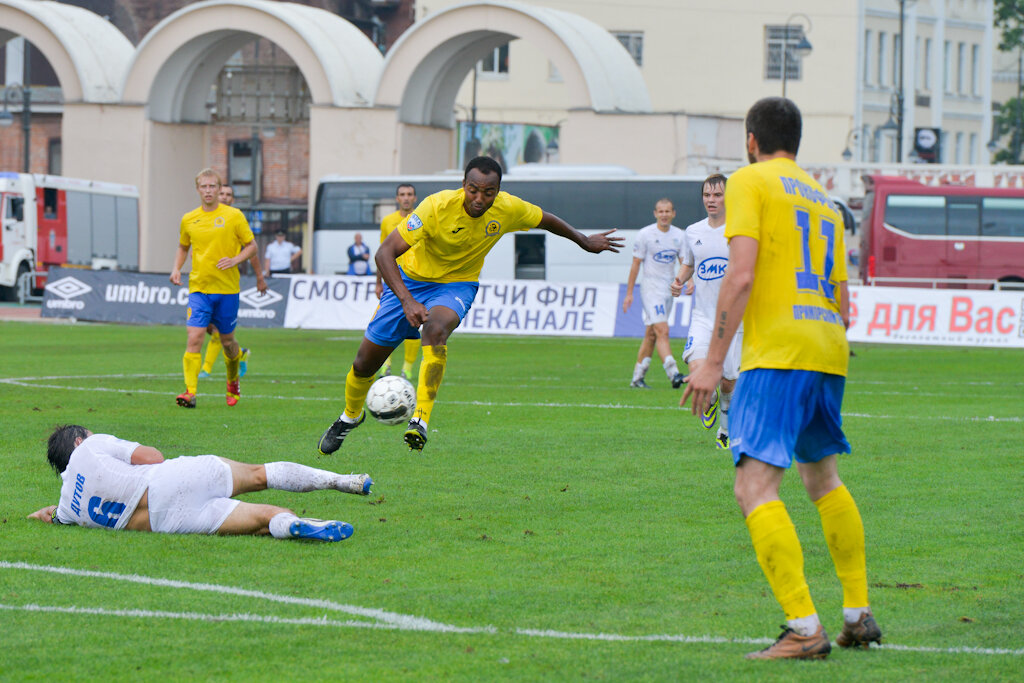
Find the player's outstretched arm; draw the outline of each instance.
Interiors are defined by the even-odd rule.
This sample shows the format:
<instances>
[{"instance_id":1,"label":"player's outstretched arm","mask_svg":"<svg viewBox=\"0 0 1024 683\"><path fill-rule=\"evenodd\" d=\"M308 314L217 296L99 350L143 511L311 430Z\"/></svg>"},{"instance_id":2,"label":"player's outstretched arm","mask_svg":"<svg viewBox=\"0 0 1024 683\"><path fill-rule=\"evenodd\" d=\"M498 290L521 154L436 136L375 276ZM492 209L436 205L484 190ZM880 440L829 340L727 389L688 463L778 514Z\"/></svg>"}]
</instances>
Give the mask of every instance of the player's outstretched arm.
<instances>
[{"instance_id":1,"label":"player's outstretched arm","mask_svg":"<svg viewBox=\"0 0 1024 683\"><path fill-rule=\"evenodd\" d=\"M624 245L624 238L609 236L617 230L613 229L591 235L585 235L574 228L562 219L555 215L545 211L538 227L544 229L553 234L569 239L590 253L599 253L603 251L611 251L617 253Z\"/></svg>"}]
</instances>

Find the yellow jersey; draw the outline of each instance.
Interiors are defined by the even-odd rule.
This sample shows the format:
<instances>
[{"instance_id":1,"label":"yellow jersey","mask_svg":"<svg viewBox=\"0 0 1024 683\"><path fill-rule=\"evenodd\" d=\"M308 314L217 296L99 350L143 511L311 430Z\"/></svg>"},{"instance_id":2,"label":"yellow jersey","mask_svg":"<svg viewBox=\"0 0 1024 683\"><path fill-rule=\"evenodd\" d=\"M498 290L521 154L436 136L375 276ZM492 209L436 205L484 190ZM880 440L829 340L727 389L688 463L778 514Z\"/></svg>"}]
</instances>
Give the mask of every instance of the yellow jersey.
<instances>
[{"instance_id":1,"label":"yellow jersey","mask_svg":"<svg viewBox=\"0 0 1024 683\"><path fill-rule=\"evenodd\" d=\"M726 238L740 235L755 238L759 244L754 280L743 320L742 370L757 368L809 370L845 376L848 366L849 350L839 305L840 294L839 283L847 281L843 220L828 196L818 183L790 159L776 158L744 167L730 176L725 190Z\"/></svg>"},{"instance_id":2,"label":"yellow jersey","mask_svg":"<svg viewBox=\"0 0 1024 683\"><path fill-rule=\"evenodd\" d=\"M427 197L419 205L399 226L400 234L411 247L398 261L406 274L416 280L441 283L478 281L486 255L504 233L533 229L540 224L543 214L540 208L505 192L498 193L492 206L479 218L471 218L464 209L464 189L444 190Z\"/></svg>"},{"instance_id":3,"label":"yellow jersey","mask_svg":"<svg viewBox=\"0 0 1024 683\"><path fill-rule=\"evenodd\" d=\"M237 256L244 245L255 239L242 211L221 203L215 210L207 212L200 207L184 215L181 220L179 245L192 247L192 268L189 278L189 291L210 294L235 294L240 292L240 277L237 267L222 271L216 267L220 258Z\"/></svg>"},{"instance_id":4,"label":"yellow jersey","mask_svg":"<svg viewBox=\"0 0 1024 683\"><path fill-rule=\"evenodd\" d=\"M387 215L381 220L380 229L380 241L382 245L385 240L401 223L404 219L398 210Z\"/></svg>"}]
</instances>

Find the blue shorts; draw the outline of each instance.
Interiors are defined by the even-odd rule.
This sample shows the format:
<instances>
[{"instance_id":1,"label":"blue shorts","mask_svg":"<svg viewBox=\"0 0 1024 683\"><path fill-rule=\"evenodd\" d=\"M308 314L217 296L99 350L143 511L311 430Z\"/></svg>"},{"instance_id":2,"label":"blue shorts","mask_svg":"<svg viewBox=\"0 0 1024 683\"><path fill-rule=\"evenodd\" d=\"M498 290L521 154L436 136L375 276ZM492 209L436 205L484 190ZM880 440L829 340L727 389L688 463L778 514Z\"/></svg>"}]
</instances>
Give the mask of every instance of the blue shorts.
<instances>
[{"instance_id":1,"label":"blue shorts","mask_svg":"<svg viewBox=\"0 0 1024 683\"><path fill-rule=\"evenodd\" d=\"M754 369L740 373L729 412L729 434L734 463L738 464L742 455L782 468L789 468L795 455L797 462L817 462L830 455L851 452L850 445L842 431L840 410L845 386L845 376L802 370Z\"/></svg>"},{"instance_id":2,"label":"blue shorts","mask_svg":"<svg viewBox=\"0 0 1024 683\"><path fill-rule=\"evenodd\" d=\"M239 305L239 294L206 294L198 292L189 293L187 316L187 326L205 328L212 323L221 334L229 334L233 332L237 324Z\"/></svg>"},{"instance_id":3,"label":"blue shorts","mask_svg":"<svg viewBox=\"0 0 1024 683\"><path fill-rule=\"evenodd\" d=\"M385 284L379 305L366 329L365 337L375 345L394 348L405 339L416 339L420 337L418 329L411 326L406 318L400 301L390 288ZM422 304L429 310L436 306L444 306L453 310L459 315L460 322L470 310L479 286L479 282L462 282L444 283L424 282L411 279L402 272L402 279L414 299Z\"/></svg>"}]
</instances>

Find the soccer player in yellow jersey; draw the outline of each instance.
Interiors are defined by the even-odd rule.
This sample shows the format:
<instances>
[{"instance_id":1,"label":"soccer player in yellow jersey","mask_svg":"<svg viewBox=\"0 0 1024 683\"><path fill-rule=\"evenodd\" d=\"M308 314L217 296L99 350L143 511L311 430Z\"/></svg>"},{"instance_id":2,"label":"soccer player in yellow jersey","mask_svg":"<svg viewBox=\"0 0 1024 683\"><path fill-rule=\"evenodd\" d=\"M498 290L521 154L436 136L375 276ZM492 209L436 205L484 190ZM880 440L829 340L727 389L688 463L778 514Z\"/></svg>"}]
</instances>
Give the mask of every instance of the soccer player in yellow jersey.
<instances>
[{"instance_id":1,"label":"soccer player in yellow jersey","mask_svg":"<svg viewBox=\"0 0 1024 683\"><path fill-rule=\"evenodd\" d=\"M199 375L200 379L209 377L216 362L223 350L219 332L213 324L207 327L207 332L210 336L206 349L203 355L203 363ZM257 288L261 295L265 294L267 286L260 266L258 252L254 252L249 259L257 279ZM233 206L235 198L233 189L231 185L223 184L218 193L218 200L222 205ZM247 364L250 350L242 346L239 364L239 378L244 377L247 371Z\"/></svg>"},{"instance_id":2,"label":"soccer player in yellow jersey","mask_svg":"<svg viewBox=\"0 0 1024 683\"><path fill-rule=\"evenodd\" d=\"M387 215L381 220L380 245L385 243L386 239L413 210L416 203L416 191L414 185L407 183L397 185L396 192L396 202L398 206L398 210ZM420 342L418 338L404 340L404 358L402 374L407 379L413 382L412 370L420 351ZM376 278L376 293L378 300L382 296L384 288L383 281L378 270ZM381 375L390 375L391 361L390 354L382 367Z\"/></svg>"},{"instance_id":3,"label":"soccer player in yellow jersey","mask_svg":"<svg viewBox=\"0 0 1024 683\"><path fill-rule=\"evenodd\" d=\"M346 380L344 413L323 433L317 446L322 454L335 453L348 433L364 420L364 399L378 369L402 339L422 337L423 358L418 379L416 410L403 437L411 450L422 450L427 439L427 426L446 367L448 338L468 312L474 300L485 256L504 233L539 228L570 240L588 252L617 251L623 246L622 238L609 236L614 230L585 236L560 218L507 193L500 192L501 166L489 157L475 157L467 165L461 190L444 190L427 197L383 243L374 258L386 286Z\"/></svg>"},{"instance_id":4,"label":"soccer player in yellow jersey","mask_svg":"<svg viewBox=\"0 0 1024 683\"><path fill-rule=\"evenodd\" d=\"M819 511L825 538L843 590L843 628L835 643L843 647L867 647L883 637L868 603L864 529L857 505L837 473L837 454L851 452L841 427L841 407L849 355L845 332L850 318L842 219L822 188L795 163L802 127L799 109L789 99L773 97L756 102L746 116L747 149L751 164L730 176L725 194L729 263L719 295L711 344L705 362L692 373L683 399L693 396L692 412L704 410L722 376L723 360L741 319L744 327L741 368L730 412L730 445L735 465L735 495L745 519L760 564L788 622L775 644L746 656L754 659L825 658L832 648L812 601L804 574L802 550L794 526L778 493L782 477L794 458L807 493Z\"/></svg>"},{"instance_id":5,"label":"soccer player in yellow jersey","mask_svg":"<svg viewBox=\"0 0 1024 683\"><path fill-rule=\"evenodd\" d=\"M196 396L201 362L200 349L208 325L213 324L218 331L224 351L227 376L226 405L235 406L240 398L239 377L240 348L234 337L239 303L240 281L237 266L255 253L256 247L253 234L243 214L237 209L219 203L218 193L222 183L218 174L211 169L204 169L196 175L196 186L202 205L181 218L179 242L169 281L176 285L182 285L181 270L191 249L193 253L192 271L189 275L189 301L187 327L187 345L183 360L183 367L186 390L175 398L179 406L190 408L196 407Z\"/></svg>"}]
</instances>

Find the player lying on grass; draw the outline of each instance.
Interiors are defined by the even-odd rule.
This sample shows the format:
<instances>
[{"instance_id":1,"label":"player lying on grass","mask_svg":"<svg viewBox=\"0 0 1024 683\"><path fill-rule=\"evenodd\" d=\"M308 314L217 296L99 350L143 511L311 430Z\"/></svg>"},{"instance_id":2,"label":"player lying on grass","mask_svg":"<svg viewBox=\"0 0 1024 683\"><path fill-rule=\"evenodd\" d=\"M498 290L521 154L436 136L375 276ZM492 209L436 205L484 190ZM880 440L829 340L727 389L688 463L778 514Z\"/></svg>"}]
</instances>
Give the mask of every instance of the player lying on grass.
<instances>
[{"instance_id":1,"label":"player lying on grass","mask_svg":"<svg viewBox=\"0 0 1024 683\"><path fill-rule=\"evenodd\" d=\"M155 448L104 434L94 434L80 425L61 425L49 436L47 460L63 481L58 504L45 507L28 516L45 522L90 527L184 534L193 533L226 535L269 534L279 539L296 538L339 541L351 536L353 528L345 522L297 517L291 510L273 505L248 503L232 499L239 494L270 489L303 492L332 489L347 493L368 495L373 480L366 474L343 475L290 462L272 462L264 465L246 464L212 455L182 456L168 460Z\"/></svg>"}]
</instances>

